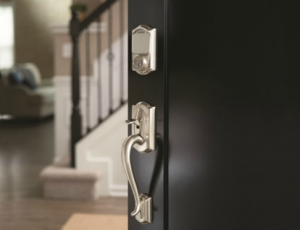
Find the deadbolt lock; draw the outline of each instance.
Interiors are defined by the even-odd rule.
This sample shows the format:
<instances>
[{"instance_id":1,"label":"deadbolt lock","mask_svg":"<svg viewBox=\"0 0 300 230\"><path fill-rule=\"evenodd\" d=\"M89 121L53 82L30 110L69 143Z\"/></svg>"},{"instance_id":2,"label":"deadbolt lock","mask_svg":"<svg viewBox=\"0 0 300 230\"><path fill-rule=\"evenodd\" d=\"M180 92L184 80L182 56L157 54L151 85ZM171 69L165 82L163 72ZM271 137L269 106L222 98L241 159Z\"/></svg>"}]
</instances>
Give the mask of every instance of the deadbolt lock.
<instances>
[{"instance_id":1,"label":"deadbolt lock","mask_svg":"<svg viewBox=\"0 0 300 230\"><path fill-rule=\"evenodd\" d=\"M150 73L151 71L155 71L156 69L156 29L146 25L141 25L132 31L132 70L137 72L138 74L142 75L146 75Z\"/></svg>"}]
</instances>

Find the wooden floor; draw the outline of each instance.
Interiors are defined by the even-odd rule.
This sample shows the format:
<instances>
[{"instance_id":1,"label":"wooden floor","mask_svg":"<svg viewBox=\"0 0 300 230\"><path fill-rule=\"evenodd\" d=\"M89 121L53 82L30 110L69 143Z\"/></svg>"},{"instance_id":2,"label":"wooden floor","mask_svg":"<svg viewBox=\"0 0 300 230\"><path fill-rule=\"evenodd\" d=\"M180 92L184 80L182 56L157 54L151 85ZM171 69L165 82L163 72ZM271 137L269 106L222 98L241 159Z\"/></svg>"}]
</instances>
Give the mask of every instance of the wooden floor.
<instances>
[{"instance_id":1,"label":"wooden floor","mask_svg":"<svg viewBox=\"0 0 300 230\"><path fill-rule=\"evenodd\" d=\"M39 122L33 121L6 121L0 120L0 229L9 230L59 230L61 227L73 213L123 214L127 214L127 199L123 198L102 198L95 202L46 200L42 198L42 185L39 177L39 173L43 167L52 163L54 147L53 121L50 119Z\"/></svg>"}]
</instances>

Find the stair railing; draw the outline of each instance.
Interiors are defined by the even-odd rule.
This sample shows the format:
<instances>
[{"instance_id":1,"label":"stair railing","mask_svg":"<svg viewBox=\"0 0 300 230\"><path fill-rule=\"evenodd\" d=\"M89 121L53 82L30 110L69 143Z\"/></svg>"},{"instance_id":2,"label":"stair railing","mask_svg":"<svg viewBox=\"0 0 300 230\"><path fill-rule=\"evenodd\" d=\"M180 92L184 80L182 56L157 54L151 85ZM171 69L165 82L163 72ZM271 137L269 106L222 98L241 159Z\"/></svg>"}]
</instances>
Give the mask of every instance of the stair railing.
<instances>
[{"instance_id":1,"label":"stair railing","mask_svg":"<svg viewBox=\"0 0 300 230\"><path fill-rule=\"evenodd\" d=\"M101 123L105 118L102 117L101 78L101 64L100 60L101 50L101 17L103 13L108 12L108 24L107 28L108 44L108 56L109 64L108 68L109 80L109 112L111 114L124 104L125 100L123 96L124 86L124 60L123 62L124 54L124 43L122 37L124 32L124 0L107 0L82 21L79 20L76 12L72 11L72 17L70 23L70 33L72 44L71 90L72 103L71 122L71 149L71 168L76 166L75 154L76 150L76 143L79 141ZM112 50L112 42L113 16L112 7L114 3L119 2L120 10L119 8L120 17L119 25L120 31L120 102L118 108L113 108L113 64L114 56ZM91 128L90 116L91 102L92 98L90 93L91 87L90 55L91 51L90 38L90 31L89 27L95 22L97 23L97 40L96 44L97 56L97 83L98 93L97 97L98 105L98 124ZM81 82L80 79L80 64L79 43L80 35L85 31L86 70L86 77L87 81L86 84L87 96L86 111L87 111L86 118L87 130L83 135L82 124L82 118L80 104L80 94L81 96L80 87Z\"/></svg>"}]
</instances>

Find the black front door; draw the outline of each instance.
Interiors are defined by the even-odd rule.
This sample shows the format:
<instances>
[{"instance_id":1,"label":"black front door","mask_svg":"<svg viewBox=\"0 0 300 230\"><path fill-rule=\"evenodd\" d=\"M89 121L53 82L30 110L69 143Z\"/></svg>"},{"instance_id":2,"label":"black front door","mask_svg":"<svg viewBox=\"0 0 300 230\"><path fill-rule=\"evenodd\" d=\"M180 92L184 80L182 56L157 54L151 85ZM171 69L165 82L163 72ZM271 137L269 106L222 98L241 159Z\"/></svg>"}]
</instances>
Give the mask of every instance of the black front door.
<instances>
[{"instance_id":1,"label":"black front door","mask_svg":"<svg viewBox=\"0 0 300 230\"><path fill-rule=\"evenodd\" d=\"M164 22L165 18L164 5L164 1L156 0L152 1L142 0L129 0L128 10L129 18L129 26L129 77L128 81L129 89L128 103L129 111L129 116L131 119L131 106L136 104L141 101L146 102L156 107L156 130L157 134L156 143L157 141L156 151L146 154L141 154L134 150L131 158L132 166L138 188L141 193L146 193L153 198L153 224L143 225L136 221L134 217L129 218L129 229L167 229L167 200L168 196L167 191L168 184L167 179L167 164L168 160L167 147L168 140L167 135L166 92L165 53L164 49L165 35L165 26ZM148 75L142 76L131 70L131 45L132 40L131 31L142 24L149 25L157 29L157 69ZM128 208L129 216L134 209L135 203L129 186L129 204Z\"/></svg>"},{"instance_id":2,"label":"black front door","mask_svg":"<svg viewBox=\"0 0 300 230\"><path fill-rule=\"evenodd\" d=\"M139 189L153 197L153 224L143 225L130 216L129 219L129 230L147 229L156 230L162 229L167 230L197 229L210 230L289 230L300 229L299 215L300 211L300 77L300 18L296 1L234 1L130 0L129 5L129 32L142 23L157 28L157 70L145 76L141 76L129 69L129 107L140 101L145 101L157 107L157 151L144 155L134 152L132 158L133 169ZM129 195L129 216L134 206L134 201L130 190ZM131 39L128 50L131 51Z\"/></svg>"}]
</instances>

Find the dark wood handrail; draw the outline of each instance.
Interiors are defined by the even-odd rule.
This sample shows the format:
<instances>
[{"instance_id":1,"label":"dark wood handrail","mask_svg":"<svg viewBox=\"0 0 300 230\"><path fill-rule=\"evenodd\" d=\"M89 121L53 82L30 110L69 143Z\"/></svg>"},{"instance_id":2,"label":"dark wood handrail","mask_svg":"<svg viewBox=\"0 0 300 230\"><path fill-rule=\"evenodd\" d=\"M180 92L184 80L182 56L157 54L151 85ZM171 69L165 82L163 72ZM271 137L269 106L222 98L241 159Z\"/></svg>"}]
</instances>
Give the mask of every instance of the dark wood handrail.
<instances>
[{"instance_id":1,"label":"dark wood handrail","mask_svg":"<svg viewBox=\"0 0 300 230\"><path fill-rule=\"evenodd\" d=\"M89 26L92 22L96 21L99 17L100 16L116 2L118 0L108 0L102 4L97 8L88 16L80 23L80 32L81 32Z\"/></svg>"}]
</instances>

